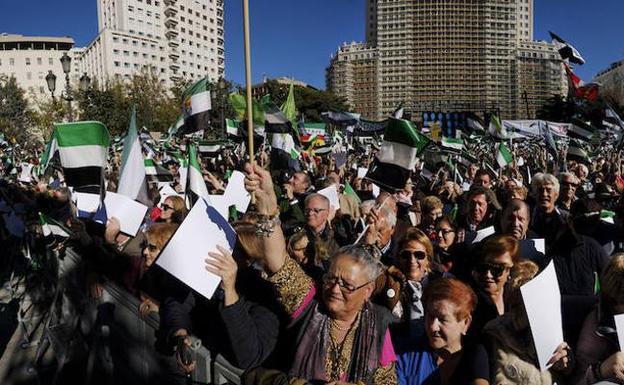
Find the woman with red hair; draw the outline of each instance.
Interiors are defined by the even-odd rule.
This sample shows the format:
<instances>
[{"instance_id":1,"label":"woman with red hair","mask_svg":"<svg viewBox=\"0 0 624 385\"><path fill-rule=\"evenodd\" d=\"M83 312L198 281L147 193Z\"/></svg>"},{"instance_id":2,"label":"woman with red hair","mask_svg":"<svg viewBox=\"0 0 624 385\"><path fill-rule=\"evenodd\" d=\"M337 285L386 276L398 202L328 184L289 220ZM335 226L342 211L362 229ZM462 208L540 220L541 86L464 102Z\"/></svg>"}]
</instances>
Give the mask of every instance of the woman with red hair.
<instances>
[{"instance_id":1,"label":"woman with red hair","mask_svg":"<svg viewBox=\"0 0 624 385\"><path fill-rule=\"evenodd\" d=\"M463 340L470 325L477 298L471 288L459 280L451 278L443 278L431 282L424 291L423 301L425 309L425 334L395 342L398 354L397 367L398 383L402 385L443 384L460 384L485 385L489 384L489 366L487 353L483 346L464 346Z\"/></svg>"}]
</instances>

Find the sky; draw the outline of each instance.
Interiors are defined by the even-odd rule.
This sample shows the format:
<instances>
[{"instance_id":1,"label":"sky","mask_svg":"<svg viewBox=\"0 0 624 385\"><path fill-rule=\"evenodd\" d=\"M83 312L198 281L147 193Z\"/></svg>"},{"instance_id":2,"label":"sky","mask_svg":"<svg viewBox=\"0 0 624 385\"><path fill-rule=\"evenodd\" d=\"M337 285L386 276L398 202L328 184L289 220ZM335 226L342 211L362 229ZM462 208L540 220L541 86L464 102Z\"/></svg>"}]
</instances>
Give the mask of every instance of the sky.
<instances>
[{"instance_id":1,"label":"sky","mask_svg":"<svg viewBox=\"0 0 624 385\"><path fill-rule=\"evenodd\" d=\"M343 42L364 41L365 0L250 0L252 59L252 83L260 82L265 77L289 76L304 81L318 88L325 88L325 69L329 63L330 57ZM586 81L615 61L624 59L624 22L620 19L624 12L624 0L535 0L535 40L549 40L548 31L552 31L571 43L581 52L587 63L574 71ZM77 46L86 46L97 34L96 0L0 0L0 32L14 33L26 35L69 36L74 38ZM245 79L244 66L242 0L225 0L225 28L226 78L243 85Z\"/></svg>"}]
</instances>

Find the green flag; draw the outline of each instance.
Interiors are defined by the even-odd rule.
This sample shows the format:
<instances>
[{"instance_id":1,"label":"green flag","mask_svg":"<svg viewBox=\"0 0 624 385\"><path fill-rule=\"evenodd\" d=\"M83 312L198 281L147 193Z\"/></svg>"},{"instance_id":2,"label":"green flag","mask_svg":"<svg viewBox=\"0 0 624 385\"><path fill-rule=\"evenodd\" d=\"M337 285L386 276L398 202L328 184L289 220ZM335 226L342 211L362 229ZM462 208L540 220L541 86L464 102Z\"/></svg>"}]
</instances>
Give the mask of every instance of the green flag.
<instances>
[{"instance_id":1,"label":"green flag","mask_svg":"<svg viewBox=\"0 0 624 385\"><path fill-rule=\"evenodd\" d=\"M361 200L355 191L349 183L347 182L345 185L344 190L344 194L352 196L356 198L358 203L361 203Z\"/></svg>"},{"instance_id":2,"label":"green flag","mask_svg":"<svg viewBox=\"0 0 624 385\"><path fill-rule=\"evenodd\" d=\"M288 95L286 100L280 108L288 120L292 123L293 127L297 127L296 114L296 107L294 95L294 84L291 82Z\"/></svg>"}]
</instances>

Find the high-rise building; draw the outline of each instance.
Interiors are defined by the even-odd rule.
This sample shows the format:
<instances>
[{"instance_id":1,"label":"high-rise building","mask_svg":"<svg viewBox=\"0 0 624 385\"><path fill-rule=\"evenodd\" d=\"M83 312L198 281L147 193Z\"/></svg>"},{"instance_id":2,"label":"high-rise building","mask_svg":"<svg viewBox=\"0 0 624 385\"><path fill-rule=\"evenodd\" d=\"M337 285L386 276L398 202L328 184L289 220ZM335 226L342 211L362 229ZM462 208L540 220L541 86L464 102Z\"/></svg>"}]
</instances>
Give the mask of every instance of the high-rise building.
<instances>
[{"instance_id":1,"label":"high-rise building","mask_svg":"<svg viewBox=\"0 0 624 385\"><path fill-rule=\"evenodd\" d=\"M611 100L617 102L622 105L624 105L624 60L623 60L610 64L609 68L599 72L596 76L593 81L601 84L601 94L607 98L607 100Z\"/></svg>"},{"instance_id":2,"label":"high-rise building","mask_svg":"<svg viewBox=\"0 0 624 385\"><path fill-rule=\"evenodd\" d=\"M567 81L561 59L556 48L552 44L544 42L521 41L518 45L514 67L515 78L513 108L516 117L536 118L536 113L543 105L545 100L554 95L565 95L567 91Z\"/></svg>"},{"instance_id":3,"label":"high-rise building","mask_svg":"<svg viewBox=\"0 0 624 385\"><path fill-rule=\"evenodd\" d=\"M343 44L332 59L329 67L326 72L326 79L327 87L337 94L345 98L347 103L351 107L351 111L359 113L365 118L372 119L377 119L378 115L377 89L376 85L377 81L377 49L361 43Z\"/></svg>"},{"instance_id":4,"label":"high-rise building","mask_svg":"<svg viewBox=\"0 0 624 385\"><path fill-rule=\"evenodd\" d=\"M182 78L192 80L201 78L207 75L214 81L224 75L224 37L223 0L98 0L98 35L84 51L80 61L81 70L103 83L115 78L124 79L141 70L153 70L169 85L174 81Z\"/></svg>"},{"instance_id":5,"label":"high-rise building","mask_svg":"<svg viewBox=\"0 0 624 385\"><path fill-rule=\"evenodd\" d=\"M520 42L533 40L533 0L366 0L366 43L362 43L377 59L376 72L377 118L381 119L389 115L401 104L414 113L429 111L497 111L504 119L517 117L518 72L525 73L524 64L530 62L534 72L536 64L526 58L518 60ZM327 70L327 88L348 99L348 93L358 93L357 88L349 76L347 63L341 62L337 65L335 57L339 56L342 46L336 54ZM549 52L548 43L539 43L539 47ZM549 68L552 63L545 60L540 62ZM363 108L356 104L352 108L356 110ZM533 80L522 78L526 82Z\"/></svg>"},{"instance_id":6,"label":"high-rise building","mask_svg":"<svg viewBox=\"0 0 624 385\"><path fill-rule=\"evenodd\" d=\"M0 34L0 75L15 78L17 83L25 92L26 97L33 100L50 97L45 78L50 70L57 76L56 87L56 95L59 95L64 85L64 77L60 59L63 54L71 50L74 44L74 39L67 37L54 37L26 36L11 34ZM75 68L70 77L70 81L77 81L79 73Z\"/></svg>"}]
</instances>

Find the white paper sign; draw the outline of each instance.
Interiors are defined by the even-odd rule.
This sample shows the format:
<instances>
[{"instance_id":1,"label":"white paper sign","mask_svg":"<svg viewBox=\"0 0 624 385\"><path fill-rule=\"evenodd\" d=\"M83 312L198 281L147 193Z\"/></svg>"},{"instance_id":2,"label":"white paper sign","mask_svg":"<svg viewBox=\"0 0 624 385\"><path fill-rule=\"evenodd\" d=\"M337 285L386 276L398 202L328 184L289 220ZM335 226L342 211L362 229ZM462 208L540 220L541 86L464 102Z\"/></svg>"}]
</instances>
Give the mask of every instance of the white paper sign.
<instances>
[{"instance_id":1,"label":"white paper sign","mask_svg":"<svg viewBox=\"0 0 624 385\"><path fill-rule=\"evenodd\" d=\"M32 181L31 174L33 166L32 164L26 163L22 163L21 166L22 168L21 173L18 179L21 182L28 183Z\"/></svg>"},{"instance_id":2,"label":"white paper sign","mask_svg":"<svg viewBox=\"0 0 624 385\"><path fill-rule=\"evenodd\" d=\"M548 369L547 363L552 356L559 345L564 342L563 337L561 307L561 299L559 287L554 265L552 261L543 271L530 281L521 287L521 291L540 367L543 372Z\"/></svg>"},{"instance_id":3,"label":"white paper sign","mask_svg":"<svg viewBox=\"0 0 624 385\"><path fill-rule=\"evenodd\" d=\"M120 223L121 232L135 237L145 217L148 207L140 203L133 200L126 196L112 192L107 192L104 201L108 218L116 217Z\"/></svg>"},{"instance_id":4,"label":"white paper sign","mask_svg":"<svg viewBox=\"0 0 624 385\"><path fill-rule=\"evenodd\" d=\"M620 349L620 351L624 351L624 314L620 314L614 316L617 333Z\"/></svg>"},{"instance_id":5,"label":"white paper sign","mask_svg":"<svg viewBox=\"0 0 624 385\"><path fill-rule=\"evenodd\" d=\"M364 178L368 171L368 168L357 167L357 177L360 178Z\"/></svg>"},{"instance_id":6,"label":"white paper sign","mask_svg":"<svg viewBox=\"0 0 624 385\"><path fill-rule=\"evenodd\" d=\"M83 193L79 192L73 192L73 198L75 199L76 205L79 211L87 212L88 213L92 213L97 211L100 205L100 195L98 194Z\"/></svg>"},{"instance_id":7,"label":"white paper sign","mask_svg":"<svg viewBox=\"0 0 624 385\"><path fill-rule=\"evenodd\" d=\"M231 252L236 242L236 234L225 218L220 215L213 207L207 205L203 199L199 199L189 213L169 242L162 251L155 263L206 298L210 299L214 293L221 280L219 277L207 271L205 261L208 257L208 253L217 251L216 245L220 245Z\"/></svg>"},{"instance_id":8,"label":"white paper sign","mask_svg":"<svg viewBox=\"0 0 624 385\"><path fill-rule=\"evenodd\" d=\"M475 237L472 241L473 244L479 242L480 242L487 237L495 233L495 228L492 226L485 228L477 231Z\"/></svg>"},{"instance_id":9,"label":"white paper sign","mask_svg":"<svg viewBox=\"0 0 624 385\"><path fill-rule=\"evenodd\" d=\"M209 195L209 205L213 207L225 218L229 218L229 208L231 204L228 200L225 195Z\"/></svg>"},{"instance_id":10,"label":"white paper sign","mask_svg":"<svg viewBox=\"0 0 624 385\"><path fill-rule=\"evenodd\" d=\"M335 185L332 185L324 189L318 191L318 193L324 196L329 200L330 206L331 207L335 210L339 209L340 207L339 199L337 189Z\"/></svg>"},{"instance_id":11,"label":"white paper sign","mask_svg":"<svg viewBox=\"0 0 624 385\"><path fill-rule=\"evenodd\" d=\"M378 197L380 193L380 189L377 185L373 184L372 185L372 194L374 198L376 198Z\"/></svg>"},{"instance_id":12,"label":"white paper sign","mask_svg":"<svg viewBox=\"0 0 624 385\"><path fill-rule=\"evenodd\" d=\"M227 184L224 195L226 196L229 204L228 207L232 205L236 205L237 211L244 213L246 212L248 207L251 200L251 196L246 190L244 186L244 180L245 176L242 172L238 171L234 171L230 177Z\"/></svg>"}]
</instances>

